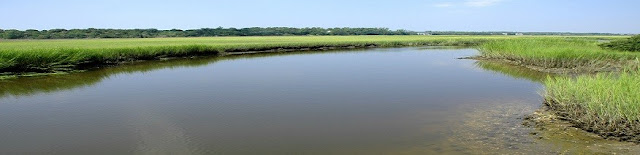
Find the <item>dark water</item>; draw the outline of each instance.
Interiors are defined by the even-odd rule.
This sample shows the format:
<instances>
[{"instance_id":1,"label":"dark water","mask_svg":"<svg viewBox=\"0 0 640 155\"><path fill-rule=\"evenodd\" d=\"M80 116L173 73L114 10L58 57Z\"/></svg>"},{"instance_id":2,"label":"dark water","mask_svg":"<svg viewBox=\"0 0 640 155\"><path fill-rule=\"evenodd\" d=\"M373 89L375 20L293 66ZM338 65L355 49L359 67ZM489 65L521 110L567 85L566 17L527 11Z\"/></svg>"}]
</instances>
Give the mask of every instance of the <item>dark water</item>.
<instances>
[{"instance_id":1,"label":"dark water","mask_svg":"<svg viewBox=\"0 0 640 155\"><path fill-rule=\"evenodd\" d=\"M466 154L522 153L553 154L565 152L582 153L629 153L634 146L607 141L587 136L570 137L554 135L544 137L530 134L534 129L522 126L522 117L532 112L541 106L540 90L542 86L538 81L548 75L505 65L456 58L475 55L477 51L472 49L391 48L366 50L238 56L226 58L199 58L140 63L66 75L15 79L0 81L0 152L9 153L106 154L152 154L168 152L178 154L414 154L437 153Z\"/></svg>"}]
</instances>

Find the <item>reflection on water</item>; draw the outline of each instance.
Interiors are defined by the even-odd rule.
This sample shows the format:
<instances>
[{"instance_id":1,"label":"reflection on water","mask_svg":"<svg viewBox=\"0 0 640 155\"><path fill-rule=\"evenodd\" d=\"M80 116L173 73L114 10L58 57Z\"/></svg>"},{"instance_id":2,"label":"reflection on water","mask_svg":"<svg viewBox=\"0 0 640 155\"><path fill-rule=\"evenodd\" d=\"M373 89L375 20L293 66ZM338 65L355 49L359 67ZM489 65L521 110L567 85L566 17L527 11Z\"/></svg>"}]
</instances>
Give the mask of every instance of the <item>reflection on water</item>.
<instances>
[{"instance_id":1,"label":"reflection on water","mask_svg":"<svg viewBox=\"0 0 640 155\"><path fill-rule=\"evenodd\" d=\"M485 60L481 61L475 61L475 65L480 68L502 74L515 78L538 82L542 83L547 77L560 76L560 75L542 72L529 69L525 67L520 66L516 66L506 63L489 60Z\"/></svg>"},{"instance_id":2,"label":"reflection on water","mask_svg":"<svg viewBox=\"0 0 640 155\"><path fill-rule=\"evenodd\" d=\"M521 118L540 107L541 99L537 92L542 87L539 81L548 75L512 66L507 66L497 63L455 59L476 54L474 49L400 48L389 48L352 51L312 52L246 55L218 58L213 57L146 62L65 75L13 79L0 81L0 140L0 152L29 152L63 154L90 154L99 152L113 154L154 154L162 152L181 154L431 154L439 153L468 154L508 154L527 153L546 154L569 153L631 153L638 146L602 140L577 131L565 137L567 129L541 131L523 126Z\"/></svg>"},{"instance_id":3,"label":"reflection on water","mask_svg":"<svg viewBox=\"0 0 640 155\"><path fill-rule=\"evenodd\" d=\"M68 74L52 75L46 76L26 77L4 80L0 79L0 97L11 95L18 96L24 96L41 93L60 91L76 88L80 88L86 86L90 86L97 83L106 78L120 74L128 74L143 73L161 69L169 69L185 67L196 67L210 64L221 61L230 61L240 59L245 59L280 56L307 54L310 52L288 52L286 53L263 53L239 55L231 55L223 57L199 57L184 59L171 59L160 61L150 61L133 63L131 64L92 70L93 71ZM324 51L323 53L358 52L362 52L363 50L347 50L342 51Z\"/></svg>"}]
</instances>

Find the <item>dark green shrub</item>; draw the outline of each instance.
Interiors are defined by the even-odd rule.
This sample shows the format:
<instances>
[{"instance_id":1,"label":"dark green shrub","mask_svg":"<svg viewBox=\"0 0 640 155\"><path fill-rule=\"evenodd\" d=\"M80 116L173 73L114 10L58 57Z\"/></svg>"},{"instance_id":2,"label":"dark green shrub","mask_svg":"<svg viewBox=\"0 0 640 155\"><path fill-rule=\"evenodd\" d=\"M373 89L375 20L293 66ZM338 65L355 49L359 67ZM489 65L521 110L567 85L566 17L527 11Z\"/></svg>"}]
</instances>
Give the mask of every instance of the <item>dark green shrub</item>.
<instances>
[{"instance_id":1,"label":"dark green shrub","mask_svg":"<svg viewBox=\"0 0 640 155\"><path fill-rule=\"evenodd\" d=\"M640 35L637 35L630 38L622 40L618 40L612 41L608 43L604 43L599 45L601 47L605 49L609 49L623 51L627 51L640 52Z\"/></svg>"}]
</instances>

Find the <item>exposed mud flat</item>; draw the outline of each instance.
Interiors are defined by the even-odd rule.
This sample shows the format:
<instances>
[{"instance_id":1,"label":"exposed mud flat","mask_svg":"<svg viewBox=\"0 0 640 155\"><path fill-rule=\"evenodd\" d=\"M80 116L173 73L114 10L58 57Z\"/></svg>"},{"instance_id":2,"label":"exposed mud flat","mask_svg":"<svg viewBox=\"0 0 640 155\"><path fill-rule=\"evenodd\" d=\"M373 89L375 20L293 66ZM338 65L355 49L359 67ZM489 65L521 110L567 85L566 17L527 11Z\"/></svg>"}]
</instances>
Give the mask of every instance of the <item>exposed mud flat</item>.
<instances>
[{"instance_id":1,"label":"exposed mud flat","mask_svg":"<svg viewBox=\"0 0 640 155\"><path fill-rule=\"evenodd\" d=\"M459 125L452 127L449 132L451 136L441 143L428 146L430 151L424 153L449 154L560 154L632 154L640 151L635 143L614 141L605 139L597 135L571 126L569 122L563 121L543 110L537 110L533 107L522 106L518 100L510 103L496 102L492 105L482 105L467 107L460 107L460 109L467 112L462 122L454 122Z\"/></svg>"},{"instance_id":2,"label":"exposed mud flat","mask_svg":"<svg viewBox=\"0 0 640 155\"><path fill-rule=\"evenodd\" d=\"M532 114L525 117L523 121L523 125L537 129L530 134L537 136L542 141L546 141L560 146L575 147L566 152L581 153L586 153L590 154L594 153L613 154L631 154L639 152L638 144L627 142L622 142L603 138L597 134L583 130L577 127L572 123L559 116L545 105L543 106Z\"/></svg>"}]
</instances>

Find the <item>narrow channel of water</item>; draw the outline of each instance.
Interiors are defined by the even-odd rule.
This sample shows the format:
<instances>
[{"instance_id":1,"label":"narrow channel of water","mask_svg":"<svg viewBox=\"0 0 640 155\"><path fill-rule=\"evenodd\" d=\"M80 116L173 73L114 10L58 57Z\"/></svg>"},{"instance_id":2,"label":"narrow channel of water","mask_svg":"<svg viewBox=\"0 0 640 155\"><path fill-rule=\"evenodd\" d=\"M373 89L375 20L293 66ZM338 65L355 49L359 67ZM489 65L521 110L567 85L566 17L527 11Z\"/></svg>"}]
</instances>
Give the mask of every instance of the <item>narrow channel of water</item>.
<instances>
[{"instance_id":1,"label":"narrow channel of water","mask_svg":"<svg viewBox=\"0 0 640 155\"><path fill-rule=\"evenodd\" d=\"M636 144L607 141L577 130L533 129L522 125L522 118L540 107L542 101L538 92L543 88L539 81L548 75L513 66L455 58L476 55L477 51L472 49L402 48L386 48L362 50L273 54L263 54L217 58L183 59L140 63L65 75L0 80L0 152L11 153L93 154L97 153L118 154L171 152L178 154L413 154L437 153L468 154L524 153L547 154L570 153L632 153L638 149Z\"/></svg>"}]
</instances>

